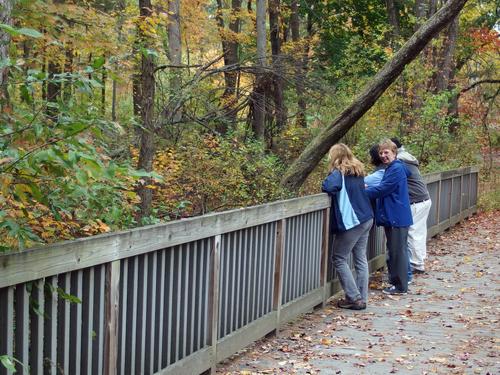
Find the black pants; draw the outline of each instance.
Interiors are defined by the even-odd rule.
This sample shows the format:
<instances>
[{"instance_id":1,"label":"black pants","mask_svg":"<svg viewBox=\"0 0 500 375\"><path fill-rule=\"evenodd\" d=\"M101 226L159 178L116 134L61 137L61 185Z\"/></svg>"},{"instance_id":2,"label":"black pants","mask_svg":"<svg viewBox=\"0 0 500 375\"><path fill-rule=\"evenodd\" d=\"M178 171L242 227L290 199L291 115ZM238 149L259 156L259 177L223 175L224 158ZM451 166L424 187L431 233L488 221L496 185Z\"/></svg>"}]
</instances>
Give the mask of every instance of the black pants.
<instances>
[{"instance_id":1,"label":"black pants","mask_svg":"<svg viewBox=\"0 0 500 375\"><path fill-rule=\"evenodd\" d=\"M408 251L407 247L408 233L408 227L384 227L387 243L387 249L388 257L387 261L389 277L389 280L399 291L406 292L408 288Z\"/></svg>"}]
</instances>

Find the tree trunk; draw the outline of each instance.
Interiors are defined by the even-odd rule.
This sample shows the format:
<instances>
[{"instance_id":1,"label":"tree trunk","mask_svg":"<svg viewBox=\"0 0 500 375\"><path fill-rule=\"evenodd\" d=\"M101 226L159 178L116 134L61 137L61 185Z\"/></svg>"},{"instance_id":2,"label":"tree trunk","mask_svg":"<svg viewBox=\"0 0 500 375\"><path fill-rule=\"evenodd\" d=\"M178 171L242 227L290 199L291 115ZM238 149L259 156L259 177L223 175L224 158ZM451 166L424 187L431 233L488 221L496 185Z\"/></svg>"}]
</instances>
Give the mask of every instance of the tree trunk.
<instances>
[{"instance_id":1,"label":"tree trunk","mask_svg":"<svg viewBox=\"0 0 500 375\"><path fill-rule=\"evenodd\" d=\"M220 34L224 58L224 63L225 67L234 66L239 63L238 51L239 49L239 44L235 38L240 31L241 23L241 19L240 15L242 2L241 0L232 0L229 26L230 34L228 38L222 14L223 10L222 0L217 0L218 11L216 16ZM228 129L228 124L234 124L236 120L237 114L234 109L237 103L236 91L238 76L237 70L228 70L224 72L225 87L222 96L222 101L224 104L224 120L219 122L216 130L221 134L225 134Z\"/></svg>"},{"instance_id":2,"label":"tree trunk","mask_svg":"<svg viewBox=\"0 0 500 375\"><path fill-rule=\"evenodd\" d=\"M0 110L4 111L4 110L10 106L10 100L8 90L8 76L9 72L8 67L2 67L0 70ZM11 0L0 0L0 23L8 25L12 24L11 16L12 10L12 4ZM0 61L6 61L9 57L10 34L0 28Z\"/></svg>"},{"instance_id":3,"label":"tree trunk","mask_svg":"<svg viewBox=\"0 0 500 375\"><path fill-rule=\"evenodd\" d=\"M397 10L395 2L395 0L385 0L388 17L389 24L390 24L392 28L391 32L392 36L392 45L399 38L400 32L399 20L397 14Z\"/></svg>"},{"instance_id":4,"label":"tree trunk","mask_svg":"<svg viewBox=\"0 0 500 375\"><path fill-rule=\"evenodd\" d=\"M73 69L74 51L70 42L69 41L65 48L65 53L64 72L69 74L73 73ZM72 93L72 80L68 77L64 83L63 96L65 102L71 99Z\"/></svg>"},{"instance_id":5,"label":"tree trunk","mask_svg":"<svg viewBox=\"0 0 500 375\"><path fill-rule=\"evenodd\" d=\"M116 121L117 120L116 109L116 104L117 88L117 84L115 79L113 79L112 84L112 89L111 108L111 117L112 121Z\"/></svg>"},{"instance_id":6,"label":"tree trunk","mask_svg":"<svg viewBox=\"0 0 500 375\"><path fill-rule=\"evenodd\" d=\"M457 39L459 21L457 16L453 21L448 27L444 37L445 38L438 65L436 68L436 74L437 72L435 87L435 92L440 92L447 89L449 85L452 74L453 66L453 60Z\"/></svg>"},{"instance_id":7,"label":"tree trunk","mask_svg":"<svg viewBox=\"0 0 500 375\"><path fill-rule=\"evenodd\" d=\"M142 123L139 158L138 163L138 169L142 169L150 173L153 169L153 162L155 151L154 134L155 136L154 121L154 100L155 92L154 63L153 56L149 54L142 54L140 83L141 91L141 115ZM140 205L139 220L150 215L152 202L152 190L147 186L151 184L151 178L143 178L144 182L138 186L138 194L141 199ZM139 0L140 14L142 22L152 15L152 11L151 0ZM142 34L139 27L139 34L145 50L148 43L146 36Z\"/></svg>"},{"instance_id":8,"label":"tree trunk","mask_svg":"<svg viewBox=\"0 0 500 375\"><path fill-rule=\"evenodd\" d=\"M141 99L142 95L141 90L142 90L141 83L141 75L138 73L134 73L132 77L132 84L133 106L133 111L134 115L136 118L140 118L142 110L141 109Z\"/></svg>"},{"instance_id":9,"label":"tree trunk","mask_svg":"<svg viewBox=\"0 0 500 375\"><path fill-rule=\"evenodd\" d=\"M106 112L106 90L107 72L105 66L103 66L102 69L102 74L101 78L102 82L101 91L101 114L104 116Z\"/></svg>"},{"instance_id":10,"label":"tree trunk","mask_svg":"<svg viewBox=\"0 0 500 375\"><path fill-rule=\"evenodd\" d=\"M167 31L168 35L168 55L171 65L181 65L182 61L182 45L181 36L180 13L180 0L170 0L168 3L168 19L169 19ZM171 99L174 99L179 92L182 84L181 77L181 73L180 69L173 69L171 72L171 77L169 81ZM169 115L169 120L172 122L176 122L180 120L182 114L177 110L175 110L175 104L172 103Z\"/></svg>"},{"instance_id":11,"label":"tree trunk","mask_svg":"<svg viewBox=\"0 0 500 375\"><path fill-rule=\"evenodd\" d=\"M297 107L296 124L301 127L307 128L306 112L307 108L307 102L305 98L305 84L309 56L310 42L313 36L312 20L309 12L307 16L307 40L301 44L300 39L300 18L298 8L299 4L298 0L293 0L291 4L291 16L290 25L292 40L296 46L295 51L295 88L297 99Z\"/></svg>"},{"instance_id":12,"label":"tree trunk","mask_svg":"<svg viewBox=\"0 0 500 375\"><path fill-rule=\"evenodd\" d=\"M279 132L286 124L287 113L284 101L283 92L283 66L281 52L281 45L279 21L280 21L280 0L269 0L269 14L270 38L272 55L273 71L274 73L272 77L273 86L273 90L272 94L274 103L274 119L276 126L276 131ZM272 136L268 138L272 139Z\"/></svg>"},{"instance_id":13,"label":"tree trunk","mask_svg":"<svg viewBox=\"0 0 500 375\"><path fill-rule=\"evenodd\" d=\"M116 7L115 9L118 13L118 19L116 25L117 32L118 36L117 38L120 43L124 42L123 41L123 36L122 31L123 27L124 19L123 11L125 10L126 4L125 0L118 0L116 3ZM117 117L116 111L117 99L116 101L117 93L117 82L114 77L112 80L112 87L111 110L111 115L112 121L116 121ZM135 113L135 107L134 109L134 115Z\"/></svg>"},{"instance_id":14,"label":"tree trunk","mask_svg":"<svg viewBox=\"0 0 500 375\"><path fill-rule=\"evenodd\" d=\"M414 11L416 19L416 21L414 31L417 31L418 29L425 21L427 13L427 3L426 5L427 0L415 0Z\"/></svg>"},{"instance_id":15,"label":"tree trunk","mask_svg":"<svg viewBox=\"0 0 500 375\"><path fill-rule=\"evenodd\" d=\"M266 59L266 0L256 0L256 17L257 39L257 64L262 68L256 78L255 86L252 95L253 112L252 127L256 138L263 141L265 136L265 115L266 99L264 86L265 86L266 77L264 68L267 64Z\"/></svg>"},{"instance_id":16,"label":"tree trunk","mask_svg":"<svg viewBox=\"0 0 500 375\"><path fill-rule=\"evenodd\" d=\"M48 72L47 95L47 101L50 103L57 103L61 92L61 83L55 81L57 75L61 74L61 67L59 62L53 60L49 60L48 67ZM58 115L58 110L57 106L53 105L47 105L46 115L55 122Z\"/></svg>"},{"instance_id":17,"label":"tree trunk","mask_svg":"<svg viewBox=\"0 0 500 375\"><path fill-rule=\"evenodd\" d=\"M383 67L376 75L370 84L364 88L361 94L328 126L317 136L310 143L295 162L289 168L281 181L284 186L292 190L297 190L327 152L331 146L337 142L373 105L384 92L396 79L401 73L406 65L413 61L425 47L429 41L457 16L468 0L451 0L423 25L414 34Z\"/></svg>"}]
</instances>

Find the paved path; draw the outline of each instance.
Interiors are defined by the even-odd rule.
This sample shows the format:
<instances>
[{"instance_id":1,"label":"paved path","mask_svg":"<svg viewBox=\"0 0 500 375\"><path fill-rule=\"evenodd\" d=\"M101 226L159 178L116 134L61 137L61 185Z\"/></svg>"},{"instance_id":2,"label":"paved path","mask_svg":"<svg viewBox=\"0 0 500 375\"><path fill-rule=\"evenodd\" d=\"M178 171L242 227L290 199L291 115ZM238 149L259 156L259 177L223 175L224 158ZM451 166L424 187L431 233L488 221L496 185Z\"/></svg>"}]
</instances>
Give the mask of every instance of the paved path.
<instances>
[{"instance_id":1,"label":"paved path","mask_svg":"<svg viewBox=\"0 0 500 375\"><path fill-rule=\"evenodd\" d=\"M217 368L219 374L406 374L500 374L500 280L499 212L487 215L481 213L429 242L428 273L417 277L407 296L386 296L381 293L381 275L376 275L372 278L369 305L366 311L360 312L338 309L332 300L324 309L313 312L285 325L277 337L260 340L252 346L228 359Z\"/></svg>"}]
</instances>

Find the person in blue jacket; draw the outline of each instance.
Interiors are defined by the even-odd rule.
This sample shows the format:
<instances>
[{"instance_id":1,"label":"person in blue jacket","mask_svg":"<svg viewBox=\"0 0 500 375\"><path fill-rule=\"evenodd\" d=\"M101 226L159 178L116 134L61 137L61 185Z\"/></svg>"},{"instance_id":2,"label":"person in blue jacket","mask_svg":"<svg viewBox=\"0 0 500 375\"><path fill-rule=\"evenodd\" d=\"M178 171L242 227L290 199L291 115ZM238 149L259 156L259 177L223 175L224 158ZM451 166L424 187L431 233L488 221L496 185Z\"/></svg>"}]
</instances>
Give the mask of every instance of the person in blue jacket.
<instances>
[{"instance_id":1,"label":"person in blue jacket","mask_svg":"<svg viewBox=\"0 0 500 375\"><path fill-rule=\"evenodd\" d=\"M364 166L353 154L346 144L338 143L329 150L329 165L330 173L323 182L322 190L331 196L330 231L336 235L333 246L333 262L346 297L338 302L338 307L356 310L365 310L368 297L368 281L369 275L366 248L369 232L373 222L373 213L369 199L365 192L364 179ZM356 274L355 278L348 264L348 258L352 251Z\"/></svg>"},{"instance_id":2,"label":"person in blue jacket","mask_svg":"<svg viewBox=\"0 0 500 375\"><path fill-rule=\"evenodd\" d=\"M369 197L376 200L375 214L376 224L384 227L387 242L389 282L393 285L382 291L387 294L406 294L408 289L408 259L407 242L409 226L413 224L408 191L407 179L410 173L401 161L396 159L397 147L391 140L385 139L379 143L379 156L383 163L387 166L382 179L379 185L368 187L366 191Z\"/></svg>"}]
</instances>

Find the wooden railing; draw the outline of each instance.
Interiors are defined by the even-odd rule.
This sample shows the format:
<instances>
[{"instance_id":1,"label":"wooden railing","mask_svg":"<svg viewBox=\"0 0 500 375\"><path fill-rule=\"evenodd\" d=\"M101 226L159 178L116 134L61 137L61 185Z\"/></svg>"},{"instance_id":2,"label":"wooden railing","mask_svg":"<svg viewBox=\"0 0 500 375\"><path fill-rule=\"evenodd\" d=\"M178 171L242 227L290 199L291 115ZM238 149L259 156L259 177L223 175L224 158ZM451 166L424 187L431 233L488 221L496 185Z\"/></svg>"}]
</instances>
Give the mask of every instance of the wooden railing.
<instances>
[{"instance_id":1,"label":"wooden railing","mask_svg":"<svg viewBox=\"0 0 500 375\"><path fill-rule=\"evenodd\" d=\"M283 201L83 239L7 254L0 255L0 354L11 355L25 365L16 365L19 374L174 374L195 374L214 368L217 363L302 313L322 304L340 288L328 262L328 222L330 201L326 193ZM428 222L430 235L438 233L475 211L477 196L477 168L463 169L425 175L434 204ZM385 265L383 231L374 228L370 236L368 254L372 271ZM0 375L9 372L0 365Z\"/></svg>"}]
</instances>

